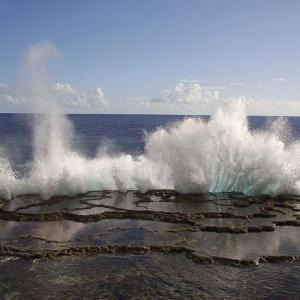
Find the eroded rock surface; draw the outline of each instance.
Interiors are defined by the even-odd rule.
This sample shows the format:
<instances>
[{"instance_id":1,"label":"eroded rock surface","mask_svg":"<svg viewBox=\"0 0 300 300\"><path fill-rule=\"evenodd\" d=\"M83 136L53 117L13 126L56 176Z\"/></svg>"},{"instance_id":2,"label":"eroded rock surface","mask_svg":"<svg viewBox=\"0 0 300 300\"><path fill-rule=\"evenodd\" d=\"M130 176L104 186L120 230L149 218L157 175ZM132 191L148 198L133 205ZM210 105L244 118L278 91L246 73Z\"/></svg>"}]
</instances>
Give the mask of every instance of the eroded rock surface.
<instances>
[{"instance_id":1,"label":"eroded rock surface","mask_svg":"<svg viewBox=\"0 0 300 300\"><path fill-rule=\"evenodd\" d=\"M120 257L130 259L137 257L153 259L159 258L164 262L177 261L179 256L190 264L201 266L209 265L221 268L238 267L248 274L245 268L253 268L261 264L265 269L267 265L300 264L300 197L288 195L272 198L268 196L249 197L242 194L233 193L196 195L180 195L173 191L153 191L143 194L137 191L124 193L112 191L94 192L71 197L56 197L46 201L35 195L21 195L9 201L0 200L0 271L10 265L14 268L17 260L27 260L31 265L31 269L37 263L52 265L70 258L75 258L77 265L80 261L84 270L85 263L96 257L114 262L113 257L118 261ZM62 277L63 284L76 284L83 279ZM170 297L184 296L176 291ZM0 288L0 294L5 295L3 284ZM171 275L173 270L163 270Z\"/></svg>"}]
</instances>

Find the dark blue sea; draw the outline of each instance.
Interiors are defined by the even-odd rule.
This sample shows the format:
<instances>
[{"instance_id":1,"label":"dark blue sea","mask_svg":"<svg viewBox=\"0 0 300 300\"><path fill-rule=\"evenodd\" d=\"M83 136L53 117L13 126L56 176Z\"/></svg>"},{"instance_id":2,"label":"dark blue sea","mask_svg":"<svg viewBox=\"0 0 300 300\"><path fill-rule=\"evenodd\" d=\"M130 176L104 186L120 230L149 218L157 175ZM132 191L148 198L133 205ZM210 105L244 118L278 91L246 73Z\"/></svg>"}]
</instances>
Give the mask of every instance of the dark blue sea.
<instances>
[{"instance_id":1,"label":"dark blue sea","mask_svg":"<svg viewBox=\"0 0 300 300\"><path fill-rule=\"evenodd\" d=\"M177 115L123 115L101 114L96 115L88 114L67 115L74 127L73 149L86 157L91 158L94 156L101 145L105 144L111 154L126 153L135 155L143 153L145 144L145 133L150 133L161 127L166 127L191 116ZM33 115L29 114L8 114L4 113L0 115L0 136L1 154L10 160L14 164L17 169L19 165L23 165L32 160L32 137ZM248 117L249 127L252 130L265 130L278 117L260 117ZM287 120L294 138L299 138L300 134L300 117L288 117ZM193 117L208 120L210 116L193 116Z\"/></svg>"}]
</instances>

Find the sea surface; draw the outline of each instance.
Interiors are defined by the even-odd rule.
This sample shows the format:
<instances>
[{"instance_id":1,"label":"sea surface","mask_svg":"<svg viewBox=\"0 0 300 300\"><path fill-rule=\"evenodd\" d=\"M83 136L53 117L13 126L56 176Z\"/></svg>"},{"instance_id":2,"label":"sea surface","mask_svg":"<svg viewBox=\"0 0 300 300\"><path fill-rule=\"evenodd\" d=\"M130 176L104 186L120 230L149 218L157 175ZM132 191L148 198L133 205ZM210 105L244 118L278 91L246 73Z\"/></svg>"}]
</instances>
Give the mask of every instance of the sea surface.
<instances>
[{"instance_id":1,"label":"sea surface","mask_svg":"<svg viewBox=\"0 0 300 300\"><path fill-rule=\"evenodd\" d=\"M114 190L86 191L79 194L50 194L49 198L40 194L13 194L9 197L0 199L0 299L299 299L300 291L300 196L283 194L270 195L262 194L245 194L238 192L181 193L177 191L160 189L144 191L136 190ZM110 158L126 154L136 157L145 153L145 145L148 135L160 128L174 128L174 124L184 120L186 116L140 115L68 115L74 130L70 148L85 159L80 167L87 165L87 171L93 168L93 158L100 153L108 153ZM15 175L21 178L29 171L35 152L33 141L33 116L24 114L0 114L0 133L1 157L5 157L10 163ZM300 117L291 117L276 123L280 130L281 138L287 146L300 137ZM277 118L263 117L248 117L249 130L254 133L270 131ZM44 170L40 167L38 175L50 174L58 170L51 165L52 160L48 160ZM182 131L175 131L171 137L177 138L178 133L187 134L195 127L189 126ZM195 140L194 145L189 138L190 145L184 148L193 150L203 143ZM256 162L257 153L254 148L255 159L251 156L257 168L267 157ZM76 176L67 181L69 186L77 184ZM211 130L212 134L223 130L223 118L220 127ZM176 146L180 150L181 146L168 144L167 152ZM1 190L5 189L5 182L0 175ZM194 116L208 122L208 116ZM259 168L259 172L267 173L271 170ZM223 178L222 182L229 183L231 178ZM185 152L182 157L189 158L190 154ZM254 182L260 173L254 172ZM245 170L254 171L250 164ZM53 159L54 164L65 163ZM64 183L64 175L57 178ZM234 176L238 166L230 174ZM60 183L53 180L55 186Z\"/></svg>"},{"instance_id":2,"label":"sea surface","mask_svg":"<svg viewBox=\"0 0 300 300\"><path fill-rule=\"evenodd\" d=\"M110 154L115 154L126 153L134 155L138 155L144 153L145 139L146 133L150 133L161 127L165 128L185 119L192 116L177 115L118 115L106 114L98 115L75 114L66 116L72 122L75 134L72 140L72 148L84 156L93 158L101 148L105 148ZM33 115L29 114L10 114L2 113L0 116L0 145L2 153L14 164L16 170L20 170L31 161L34 153L32 141ZM267 130L275 119L279 117L250 116L248 119L250 130ZM286 117L293 136L296 139L300 137L300 117ZM195 118L200 118L206 121L211 117L207 116L193 116Z\"/></svg>"}]
</instances>

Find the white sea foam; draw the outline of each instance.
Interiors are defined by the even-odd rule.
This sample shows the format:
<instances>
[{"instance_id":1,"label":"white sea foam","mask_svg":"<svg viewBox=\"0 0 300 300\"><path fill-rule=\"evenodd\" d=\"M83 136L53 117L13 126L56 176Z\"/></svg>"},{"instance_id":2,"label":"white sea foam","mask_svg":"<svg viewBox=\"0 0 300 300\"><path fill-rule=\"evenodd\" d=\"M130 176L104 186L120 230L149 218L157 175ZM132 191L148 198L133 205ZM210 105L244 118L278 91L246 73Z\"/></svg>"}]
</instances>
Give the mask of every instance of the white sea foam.
<instances>
[{"instance_id":1,"label":"white sea foam","mask_svg":"<svg viewBox=\"0 0 300 300\"><path fill-rule=\"evenodd\" d=\"M34 149L32 165L29 172L22 178L18 178L11 169L9 161L4 158L0 158L0 196L8 200L14 195L26 193L39 193L45 200L54 195L75 194L93 190L104 190L108 189L124 191L131 189L137 189L144 192L150 189L174 189L182 193L223 192L235 191L250 194L259 194L300 193L300 141L292 141L284 120L280 119L271 125L269 130L257 132L249 130L244 102L240 100L233 101L219 108L214 116L207 121L195 118L189 118L165 128L159 128L154 132L147 135L144 154L137 157L127 154L114 156L101 152L93 159L86 158L73 151L70 146L73 134L71 122L59 110L48 88L44 60L58 51L52 46L45 43L30 48L27 57L28 67L31 79L33 106L43 113L35 118L34 127Z\"/></svg>"}]
</instances>

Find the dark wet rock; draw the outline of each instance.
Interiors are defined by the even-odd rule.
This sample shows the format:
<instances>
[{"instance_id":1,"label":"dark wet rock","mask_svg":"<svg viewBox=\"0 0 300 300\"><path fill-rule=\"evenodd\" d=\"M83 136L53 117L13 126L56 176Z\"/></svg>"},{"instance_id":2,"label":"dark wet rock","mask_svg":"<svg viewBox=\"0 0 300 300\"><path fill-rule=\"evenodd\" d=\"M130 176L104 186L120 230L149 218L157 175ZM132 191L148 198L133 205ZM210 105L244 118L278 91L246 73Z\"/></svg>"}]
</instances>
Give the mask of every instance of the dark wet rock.
<instances>
[{"instance_id":1,"label":"dark wet rock","mask_svg":"<svg viewBox=\"0 0 300 300\"><path fill-rule=\"evenodd\" d=\"M129 191L125 193L112 191L92 192L70 197L55 197L45 202L36 195L24 195L16 197L10 201L0 201L0 298L17 299L21 297L25 299L136 299L213 299L220 298L229 299L259 298L271 298L276 295L283 299L297 299L300 291L295 280L299 279L300 248L299 223L299 197L285 196L274 198L267 196L249 196L238 193L221 194L181 195L173 191L150 191L144 194L137 191ZM282 277L282 282L277 281Z\"/></svg>"},{"instance_id":2,"label":"dark wet rock","mask_svg":"<svg viewBox=\"0 0 300 300\"><path fill-rule=\"evenodd\" d=\"M277 226L300 226L300 220L287 220L283 221L274 221L273 223Z\"/></svg>"},{"instance_id":3,"label":"dark wet rock","mask_svg":"<svg viewBox=\"0 0 300 300\"><path fill-rule=\"evenodd\" d=\"M257 218L272 218L276 217L276 214L266 213L262 212L260 213L256 213L252 215L252 217Z\"/></svg>"},{"instance_id":4,"label":"dark wet rock","mask_svg":"<svg viewBox=\"0 0 300 300\"><path fill-rule=\"evenodd\" d=\"M117 254L115 255L183 254L196 263L228 264L235 266L253 266L263 262L272 263L288 261L293 262L298 260L300 239L297 231L300 224L299 217L296 213L298 197L280 198L272 198L268 196L249 197L240 193L193 195L195 194L181 195L173 191L164 190L162 191L150 191L144 194L134 190L124 193L111 191L95 192L69 197L55 197L45 202L36 195L25 195L19 196L10 201L3 201L0 210L0 222L2 227L0 255L20 257L29 259L50 258L65 256L83 256Z\"/></svg>"},{"instance_id":5,"label":"dark wet rock","mask_svg":"<svg viewBox=\"0 0 300 300\"><path fill-rule=\"evenodd\" d=\"M222 264L236 266L255 266L264 263L279 263L286 262L290 263L300 261L300 255L288 256L263 256L253 260L234 259L230 258L213 256L205 256L197 255L194 251L184 247L162 246L132 246L106 245L108 246L88 247L72 247L60 250L46 249L39 250L25 249L20 249L4 246L0 246L0 256L9 256L20 257L26 259L37 259L52 258L64 256L86 256L104 254L121 254L144 255L156 253L165 254L183 254L188 258L192 260L196 263L207 264Z\"/></svg>"}]
</instances>

